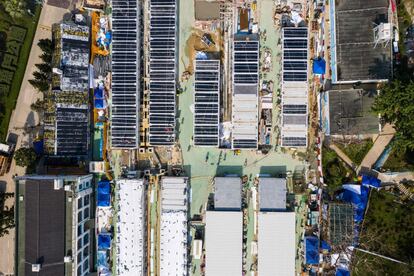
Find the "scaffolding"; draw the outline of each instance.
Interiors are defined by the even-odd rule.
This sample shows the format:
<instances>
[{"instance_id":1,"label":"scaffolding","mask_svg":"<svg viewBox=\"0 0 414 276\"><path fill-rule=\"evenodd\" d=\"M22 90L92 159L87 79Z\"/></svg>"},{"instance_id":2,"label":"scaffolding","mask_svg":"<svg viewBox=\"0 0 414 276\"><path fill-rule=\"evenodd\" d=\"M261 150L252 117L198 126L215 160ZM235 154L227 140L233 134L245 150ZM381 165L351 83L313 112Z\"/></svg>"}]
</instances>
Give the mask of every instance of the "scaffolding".
<instances>
[{"instance_id":1,"label":"scaffolding","mask_svg":"<svg viewBox=\"0 0 414 276\"><path fill-rule=\"evenodd\" d=\"M354 224L353 215L353 209L351 204L343 203L329 203L328 214L329 232L328 234L330 243L333 247L337 247L343 245L349 245L352 243L353 235Z\"/></svg>"}]
</instances>

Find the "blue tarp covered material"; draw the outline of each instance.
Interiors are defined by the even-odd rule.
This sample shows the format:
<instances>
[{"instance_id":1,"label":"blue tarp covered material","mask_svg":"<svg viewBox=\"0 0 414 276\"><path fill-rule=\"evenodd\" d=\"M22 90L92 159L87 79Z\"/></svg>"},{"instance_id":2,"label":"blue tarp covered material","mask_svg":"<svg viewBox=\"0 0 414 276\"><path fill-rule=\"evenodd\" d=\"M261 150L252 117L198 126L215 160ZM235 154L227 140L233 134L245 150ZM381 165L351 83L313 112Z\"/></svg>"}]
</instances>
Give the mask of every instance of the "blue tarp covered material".
<instances>
[{"instance_id":1,"label":"blue tarp covered material","mask_svg":"<svg viewBox=\"0 0 414 276\"><path fill-rule=\"evenodd\" d=\"M105 108L105 104L103 99L96 99L95 98L94 103L95 108L101 109L99 108Z\"/></svg>"},{"instance_id":2,"label":"blue tarp covered material","mask_svg":"<svg viewBox=\"0 0 414 276\"><path fill-rule=\"evenodd\" d=\"M325 74L326 70L326 63L324 59L323 58L313 59L313 73L316 74Z\"/></svg>"},{"instance_id":3,"label":"blue tarp covered material","mask_svg":"<svg viewBox=\"0 0 414 276\"><path fill-rule=\"evenodd\" d=\"M196 53L196 59L199 60L207 60L208 58L206 53L204 52L200 52L202 51Z\"/></svg>"},{"instance_id":4,"label":"blue tarp covered material","mask_svg":"<svg viewBox=\"0 0 414 276\"><path fill-rule=\"evenodd\" d=\"M369 191L369 187L367 187L362 185L358 185L346 184L348 185L343 185L343 192L339 195L339 199L352 204L354 209L354 221L358 223L362 222L367 204L368 200Z\"/></svg>"},{"instance_id":5,"label":"blue tarp covered material","mask_svg":"<svg viewBox=\"0 0 414 276\"><path fill-rule=\"evenodd\" d=\"M103 249L110 249L111 245L111 238L110 234L99 234L98 237L98 249L102 250Z\"/></svg>"},{"instance_id":6,"label":"blue tarp covered material","mask_svg":"<svg viewBox=\"0 0 414 276\"><path fill-rule=\"evenodd\" d=\"M98 87L96 89L95 87L94 93L94 97L97 99L103 99L103 89L102 89Z\"/></svg>"},{"instance_id":7,"label":"blue tarp covered material","mask_svg":"<svg viewBox=\"0 0 414 276\"><path fill-rule=\"evenodd\" d=\"M99 250L97 253L97 264L99 268L106 267L106 268L108 267L107 258L107 251L105 250Z\"/></svg>"},{"instance_id":8,"label":"blue tarp covered material","mask_svg":"<svg viewBox=\"0 0 414 276\"><path fill-rule=\"evenodd\" d=\"M108 181L102 181L98 182L98 190L97 201L97 205L101 207L106 207L110 206L110 182Z\"/></svg>"},{"instance_id":9,"label":"blue tarp covered material","mask_svg":"<svg viewBox=\"0 0 414 276\"><path fill-rule=\"evenodd\" d=\"M350 276L350 272L348 270L340 268L339 267L336 271L336 272L335 276Z\"/></svg>"},{"instance_id":10,"label":"blue tarp covered material","mask_svg":"<svg viewBox=\"0 0 414 276\"><path fill-rule=\"evenodd\" d=\"M305 242L306 256L306 264L318 264L319 262L319 240L317 237L311 236L307 236L309 237L305 237Z\"/></svg>"},{"instance_id":11,"label":"blue tarp covered material","mask_svg":"<svg viewBox=\"0 0 414 276\"><path fill-rule=\"evenodd\" d=\"M381 181L375 177L366 175L362 175L362 184L365 186L373 187L375 188L379 188L381 185Z\"/></svg>"},{"instance_id":12,"label":"blue tarp covered material","mask_svg":"<svg viewBox=\"0 0 414 276\"><path fill-rule=\"evenodd\" d=\"M331 247L326 241L322 240L321 243L321 249L329 251L331 251Z\"/></svg>"},{"instance_id":13,"label":"blue tarp covered material","mask_svg":"<svg viewBox=\"0 0 414 276\"><path fill-rule=\"evenodd\" d=\"M33 142L33 146L36 153L36 154L41 155L43 154L44 147L44 143L43 139L38 141Z\"/></svg>"}]
</instances>

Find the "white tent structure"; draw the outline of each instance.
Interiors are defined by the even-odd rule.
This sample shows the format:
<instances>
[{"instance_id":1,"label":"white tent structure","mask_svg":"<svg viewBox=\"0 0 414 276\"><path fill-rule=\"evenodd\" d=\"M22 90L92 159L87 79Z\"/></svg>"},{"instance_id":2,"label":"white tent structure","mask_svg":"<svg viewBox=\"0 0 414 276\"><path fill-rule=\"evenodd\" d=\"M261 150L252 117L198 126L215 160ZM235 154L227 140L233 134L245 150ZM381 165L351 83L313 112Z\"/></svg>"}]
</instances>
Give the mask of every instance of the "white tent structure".
<instances>
[{"instance_id":1,"label":"white tent structure","mask_svg":"<svg viewBox=\"0 0 414 276\"><path fill-rule=\"evenodd\" d=\"M294 212L260 212L258 218L258 274L261 276L269 276L273 275L288 276L295 275L295 258L296 254L295 233L295 225L296 221Z\"/></svg>"},{"instance_id":2,"label":"white tent structure","mask_svg":"<svg viewBox=\"0 0 414 276\"><path fill-rule=\"evenodd\" d=\"M116 263L117 275L130 276L145 275L145 257L146 253L144 249L145 247L145 190L144 181L139 179L122 179L117 181L116 182L116 197L118 205L117 210L116 252Z\"/></svg>"},{"instance_id":3,"label":"white tent structure","mask_svg":"<svg viewBox=\"0 0 414 276\"><path fill-rule=\"evenodd\" d=\"M188 206L187 193L187 178L183 177L163 177L161 181L161 205L160 246L160 276L176 276L187 275L187 210Z\"/></svg>"},{"instance_id":4,"label":"white tent structure","mask_svg":"<svg viewBox=\"0 0 414 276\"><path fill-rule=\"evenodd\" d=\"M242 212L226 211L206 211L205 243L206 257L206 265L205 276L217 276L242 275L242 239L243 221Z\"/></svg>"}]
</instances>

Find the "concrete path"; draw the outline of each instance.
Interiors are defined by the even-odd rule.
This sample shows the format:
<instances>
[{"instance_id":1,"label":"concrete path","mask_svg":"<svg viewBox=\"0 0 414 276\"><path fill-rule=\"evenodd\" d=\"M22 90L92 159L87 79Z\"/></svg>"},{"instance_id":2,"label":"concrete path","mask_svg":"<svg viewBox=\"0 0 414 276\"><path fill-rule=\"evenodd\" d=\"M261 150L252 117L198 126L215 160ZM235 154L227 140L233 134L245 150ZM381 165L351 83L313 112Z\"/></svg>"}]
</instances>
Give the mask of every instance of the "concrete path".
<instances>
[{"instance_id":1,"label":"concrete path","mask_svg":"<svg viewBox=\"0 0 414 276\"><path fill-rule=\"evenodd\" d=\"M386 124L376 140L375 140L374 144L362 161L360 166L359 166L357 171L358 173L362 170L364 171L368 171L372 169L372 167L379 158L381 154L382 154L386 147L391 141L394 136L395 132L395 130L391 125L387 124Z\"/></svg>"},{"instance_id":2,"label":"concrete path","mask_svg":"<svg viewBox=\"0 0 414 276\"><path fill-rule=\"evenodd\" d=\"M16 149L31 144L34 138L32 133L27 133L23 130L39 124L39 119L37 114L31 110L30 106L38 99L42 97L41 93L36 91L30 84L28 80L32 78L32 73L37 69L34 65L42 62L39 56L42 52L37 43L40 39L51 38L51 30L52 24L56 23L62 20L63 16L68 10L44 4L39 20L31 51L17 101L16 107L12 114L9 125L9 137L16 142ZM14 271L14 228L9 235L0 238L0 274L13 275ZM14 192L15 188L14 182L12 176L16 174L21 175L25 174L25 169L17 166L13 160L9 173L0 178L0 184L5 187L5 192ZM13 199L5 203L9 206L13 204Z\"/></svg>"}]
</instances>

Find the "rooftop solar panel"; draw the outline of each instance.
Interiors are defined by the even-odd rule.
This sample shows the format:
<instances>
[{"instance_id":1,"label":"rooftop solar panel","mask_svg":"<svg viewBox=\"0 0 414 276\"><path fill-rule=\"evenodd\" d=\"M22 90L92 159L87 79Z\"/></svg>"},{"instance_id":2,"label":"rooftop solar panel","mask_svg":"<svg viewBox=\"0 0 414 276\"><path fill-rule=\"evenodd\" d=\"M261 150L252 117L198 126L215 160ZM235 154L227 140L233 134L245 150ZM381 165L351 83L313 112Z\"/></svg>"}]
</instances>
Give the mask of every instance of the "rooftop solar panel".
<instances>
[{"instance_id":1,"label":"rooftop solar panel","mask_svg":"<svg viewBox=\"0 0 414 276\"><path fill-rule=\"evenodd\" d=\"M220 91L219 87L220 83L220 60L196 60L195 64L194 107L194 131L193 141L196 146L219 146L219 114L220 110L219 95Z\"/></svg>"},{"instance_id":2,"label":"rooftop solar panel","mask_svg":"<svg viewBox=\"0 0 414 276\"><path fill-rule=\"evenodd\" d=\"M233 87L232 130L232 149L256 149L258 142L258 90L259 76L258 72L259 66L259 42L254 40L239 41L235 40L233 44Z\"/></svg>"},{"instance_id":3,"label":"rooftop solar panel","mask_svg":"<svg viewBox=\"0 0 414 276\"><path fill-rule=\"evenodd\" d=\"M282 65L282 115L282 127L281 131L282 139L282 146L293 147L303 147L307 145L307 115L308 111L306 95L307 95L308 65L308 33L307 28L282 28L282 50L283 54ZM297 133L304 135L296 138ZM288 132L290 135L286 135ZM295 135L291 135L293 132Z\"/></svg>"},{"instance_id":4,"label":"rooftop solar panel","mask_svg":"<svg viewBox=\"0 0 414 276\"><path fill-rule=\"evenodd\" d=\"M139 13L137 8L138 0L112 0L112 34L113 38L112 49L112 97L111 120L111 143L113 148L137 148L139 141L138 131L139 113L138 109L139 101L139 52L139 29L138 23L139 21Z\"/></svg>"},{"instance_id":5,"label":"rooftop solar panel","mask_svg":"<svg viewBox=\"0 0 414 276\"><path fill-rule=\"evenodd\" d=\"M176 17L176 0L150 0L150 38L149 42L150 54L150 76L150 83L149 87L150 91L149 120L150 125L149 132L149 141L151 145L160 146L168 146L173 144L175 140L175 120L176 100L175 96L176 92L176 26L177 22Z\"/></svg>"}]
</instances>

